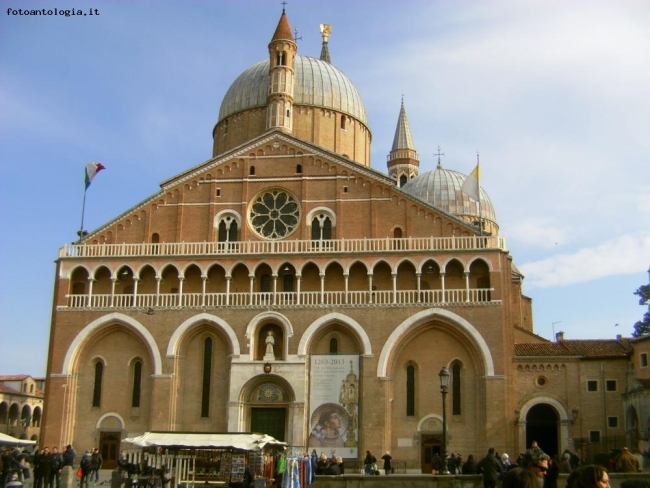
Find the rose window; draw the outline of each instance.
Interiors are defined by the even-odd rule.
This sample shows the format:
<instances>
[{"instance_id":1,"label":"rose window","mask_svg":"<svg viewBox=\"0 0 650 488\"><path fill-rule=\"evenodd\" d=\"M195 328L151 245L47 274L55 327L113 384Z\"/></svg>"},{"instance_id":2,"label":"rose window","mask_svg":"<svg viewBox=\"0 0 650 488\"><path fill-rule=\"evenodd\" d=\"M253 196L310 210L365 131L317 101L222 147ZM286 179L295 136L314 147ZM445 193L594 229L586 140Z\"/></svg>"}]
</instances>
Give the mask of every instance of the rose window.
<instances>
[{"instance_id":1,"label":"rose window","mask_svg":"<svg viewBox=\"0 0 650 488\"><path fill-rule=\"evenodd\" d=\"M299 204L294 196L284 191L276 189L262 193L255 198L250 207L249 218L250 224L255 232L262 237L270 239L278 239L283 238L293 233L299 222Z\"/></svg>"}]
</instances>

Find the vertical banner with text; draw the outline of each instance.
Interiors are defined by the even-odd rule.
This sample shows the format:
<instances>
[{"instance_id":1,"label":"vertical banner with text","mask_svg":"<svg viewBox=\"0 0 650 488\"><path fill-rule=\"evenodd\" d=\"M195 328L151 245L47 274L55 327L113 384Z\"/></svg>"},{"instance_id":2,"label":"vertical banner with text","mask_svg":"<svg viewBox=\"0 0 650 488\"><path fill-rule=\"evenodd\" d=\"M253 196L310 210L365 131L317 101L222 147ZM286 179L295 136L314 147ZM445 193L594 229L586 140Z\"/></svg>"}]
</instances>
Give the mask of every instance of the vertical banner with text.
<instances>
[{"instance_id":1,"label":"vertical banner with text","mask_svg":"<svg viewBox=\"0 0 650 488\"><path fill-rule=\"evenodd\" d=\"M359 423L358 414L359 392L359 355L315 355L311 357L310 372L310 406L308 446L315 449L319 455L324 452L328 457L357 458L358 452L358 429Z\"/></svg>"}]
</instances>

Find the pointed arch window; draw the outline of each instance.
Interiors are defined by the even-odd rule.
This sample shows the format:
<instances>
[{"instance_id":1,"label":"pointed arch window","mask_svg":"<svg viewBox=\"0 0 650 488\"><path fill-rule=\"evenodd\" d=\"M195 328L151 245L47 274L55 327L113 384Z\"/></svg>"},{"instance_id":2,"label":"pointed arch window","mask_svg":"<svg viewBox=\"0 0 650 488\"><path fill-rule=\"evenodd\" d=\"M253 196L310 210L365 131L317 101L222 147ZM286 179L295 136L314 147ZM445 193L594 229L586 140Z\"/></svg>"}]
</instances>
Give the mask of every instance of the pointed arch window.
<instances>
[{"instance_id":1,"label":"pointed arch window","mask_svg":"<svg viewBox=\"0 0 650 488\"><path fill-rule=\"evenodd\" d=\"M330 341L329 346L329 350L330 354L334 355L338 354L338 340L335 338L331 338Z\"/></svg>"},{"instance_id":2,"label":"pointed arch window","mask_svg":"<svg viewBox=\"0 0 650 488\"><path fill-rule=\"evenodd\" d=\"M237 237L238 227L236 221L230 217L226 218L219 222L218 239L219 242L233 242L237 241Z\"/></svg>"},{"instance_id":3,"label":"pointed arch window","mask_svg":"<svg viewBox=\"0 0 650 488\"><path fill-rule=\"evenodd\" d=\"M455 363L452 367L452 377L451 381L452 385L452 415L461 415L461 385L462 387L461 378L461 364Z\"/></svg>"},{"instance_id":4,"label":"pointed arch window","mask_svg":"<svg viewBox=\"0 0 650 488\"><path fill-rule=\"evenodd\" d=\"M399 186L400 188L404 186L408 181L408 178L406 174L402 174L399 179Z\"/></svg>"},{"instance_id":5,"label":"pointed arch window","mask_svg":"<svg viewBox=\"0 0 650 488\"><path fill-rule=\"evenodd\" d=\"M415 416L415 367L412 365L408 365L406 369L406 416Z\"/></svg>"},{"instance_id":6,"label":"pointed arch window","mask_svg":"<svg viewBox=\"0 0 650 488\"><path fill-rule=\"evenodd\" d=\"M92 405L94 407L100 407L101 405L102 384L103 380L104 368L104 364L99 360L95 363L94 374L94 383Z\"/></svg>"},{"instance_id":7,"label":"pointed arch window","mask_svg":"<svg viewBox=\"0 0 650 488\"><path fill-rule=\"evenodd\" d=\"M208 337L204 342L203 369L202 387L201 410L201 417L209 417L211 376L212 358L212 339Z\"/></svg>"},{"instance_id":8,"label":"pointed arch window","mask_svg":"<svg viewBox=\"0 0 650 488\"><path fill-rule=\"evenodd\" d=\"M312 222L312 240L328 240L332 239L332 224L331 220L329 216L319 216L314 218Z\"/></svg>"},{"instance_id":9,"label":"pointed arch window","mask_svg":"<svg viewBox=\"0 0 650 488\"><path fill-rule=\"evenodd\" d=\"M133 374L133 380L132 403L132 407L136 408L140 407L141 388L142 366L142 362L138 360L134 363Z\"/></svg>"}]
</instances>

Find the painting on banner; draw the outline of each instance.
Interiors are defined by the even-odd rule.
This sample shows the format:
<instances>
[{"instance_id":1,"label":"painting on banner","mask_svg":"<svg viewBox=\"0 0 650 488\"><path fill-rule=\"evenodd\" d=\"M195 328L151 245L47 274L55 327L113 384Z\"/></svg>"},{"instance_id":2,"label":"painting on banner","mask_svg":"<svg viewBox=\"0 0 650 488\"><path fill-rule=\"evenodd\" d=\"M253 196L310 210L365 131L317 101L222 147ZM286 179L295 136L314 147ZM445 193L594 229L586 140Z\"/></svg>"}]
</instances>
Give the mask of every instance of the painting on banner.
<instances>
[{"instance_id":1,"label":"painting on banner","mask_svg":"<svg viewBox=\"0 0 650 488\"><path fill-rule=\"evenodd\" d=\"M315 449L319 455L322 451L330 457L357 458L358 452L358 429L359 423L358 412L359 390L359 355L315 355L311 357L310 384L310 409L308 446Z\"/></svg>"}]
</instances>

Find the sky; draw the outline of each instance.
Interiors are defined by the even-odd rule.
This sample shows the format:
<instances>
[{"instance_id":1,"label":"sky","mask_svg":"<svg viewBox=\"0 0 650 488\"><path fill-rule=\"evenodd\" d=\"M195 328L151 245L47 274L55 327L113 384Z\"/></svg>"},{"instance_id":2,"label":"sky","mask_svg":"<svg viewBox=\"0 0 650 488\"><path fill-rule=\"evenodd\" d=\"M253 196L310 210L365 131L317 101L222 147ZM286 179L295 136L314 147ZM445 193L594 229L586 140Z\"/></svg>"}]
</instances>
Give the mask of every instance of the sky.
<instances>
[{"instance_id":1,"label":"sky","mask_svg":"<svg viewBox=\"0 0 650 488\"><path fill-rule=\"evenodd\" d=\"M440 146L444 168L470 173L480 153L482 187L489 194L513 261L525 276L523 292L533 299L535 332L550 341L561 330L567 339L613 339L619 334L629 337L645 311L633 291L649 281L650 255L650 3L646 0L507 0L374 0L291 0L285 5L289 23L297 32L299 55L320 56L320 23L333 25L329 45L332 63L355 84L364 101L372 134L372 167L384 173L403 97L422 172L434 170ZM85 164L95 160L106 166L87 191L83 227L91 231L159 191L159 183L212 157L211 133L227 88L244 69L268 56L267 48L282 11L281 1L255 0L118 1L114 0L0 0L0 224L4 237L0 245L0 373L45 376L57 250L74 240L81 225ZM16 10L79 9L84 15L19 15Z\"/></svg>"}]
</instances>

